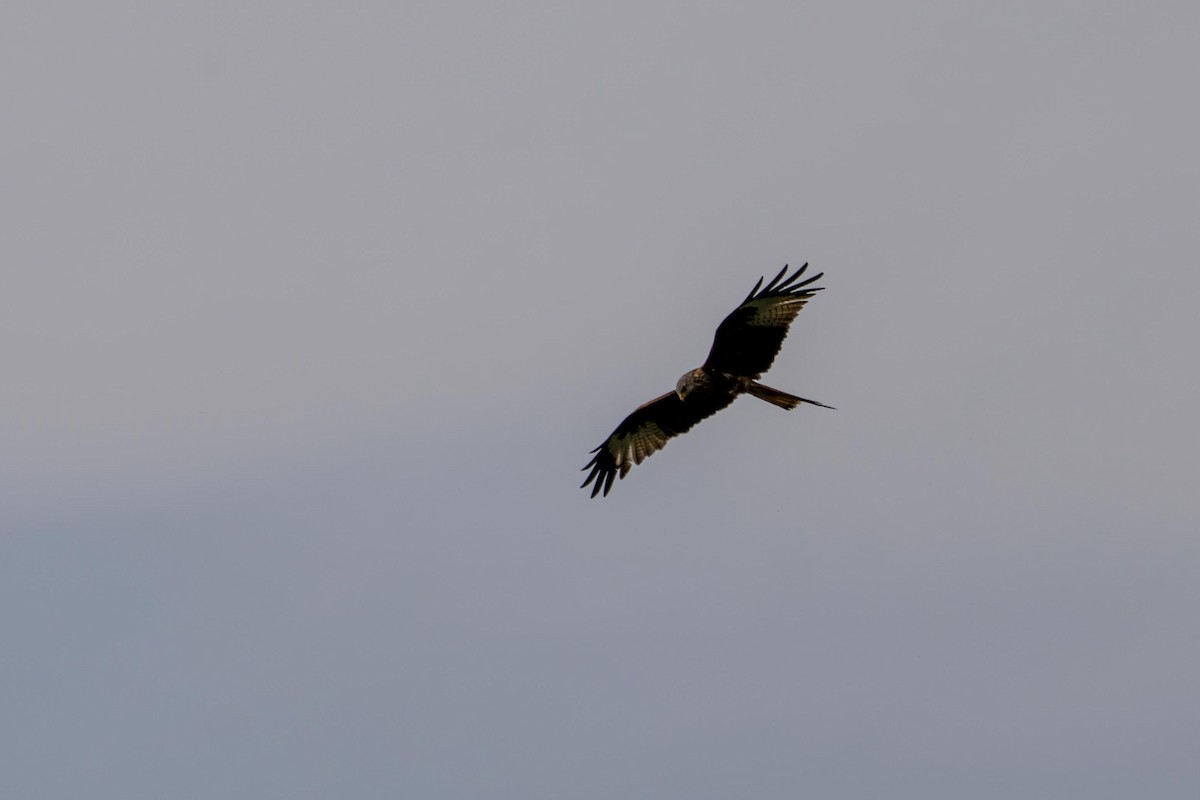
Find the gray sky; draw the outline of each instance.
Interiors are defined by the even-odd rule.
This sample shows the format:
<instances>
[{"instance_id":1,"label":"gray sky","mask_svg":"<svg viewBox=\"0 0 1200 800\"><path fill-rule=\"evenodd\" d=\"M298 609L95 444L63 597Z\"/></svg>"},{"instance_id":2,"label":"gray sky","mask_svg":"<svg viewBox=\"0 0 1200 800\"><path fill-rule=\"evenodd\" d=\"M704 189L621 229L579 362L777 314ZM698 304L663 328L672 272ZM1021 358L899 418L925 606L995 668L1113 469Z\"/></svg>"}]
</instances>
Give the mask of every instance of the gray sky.
<instances>
[{"instance_id":1,"label":"gray sky","mask_svg":"<svg viewBox=\"0 0 1200 800\"><path fill-rule=\"evenodd\" d=\"M1200 500L1198 496L1200 127L1200 9L1183 1L994 3L526 4L6 3L0 9L3 128L0 456L1 795L24 798L640 798L1194 798L1200 790ZM786 412L744 399L641 465L602 502L577 489L588 452L631 410L704 360L715 326L762 274L807 261L827 275L766 380L839 409Z\"/></svg>"}]
</instances>

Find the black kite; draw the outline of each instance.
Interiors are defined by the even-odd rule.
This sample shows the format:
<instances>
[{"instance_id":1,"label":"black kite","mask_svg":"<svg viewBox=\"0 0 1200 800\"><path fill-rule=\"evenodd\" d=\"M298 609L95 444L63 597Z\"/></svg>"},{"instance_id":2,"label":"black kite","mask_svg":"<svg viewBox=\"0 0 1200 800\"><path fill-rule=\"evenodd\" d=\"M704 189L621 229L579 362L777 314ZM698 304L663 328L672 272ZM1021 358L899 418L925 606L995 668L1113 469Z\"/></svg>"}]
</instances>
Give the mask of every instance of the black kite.
<instances>
[{"instance_id":1,"label":"black kite","mask_svg":"<svg viewBox=\"0 0 1200 800\"><path fill-rule=\"evenodd\" d=\"M737 396L746 393L788 410L805 403L832 409L821 403L792 395L759 383L757 379L769 368L780 349L791 323L813 294L823 287L808 287L822 277L822 273L796 283L809 265L805 264L786 278L787 266L763 289L761 277L747 297L717 328L712 348L704 365L683 375L674 390L644 404L627 417L594 452L594 458L582 469L591 471L580 488L593 484L591 497L608 494L617 476L623 479L632 467L664 447L670 438L686 432L697 423L732 403Z\"/></svg>"}]
</instances>

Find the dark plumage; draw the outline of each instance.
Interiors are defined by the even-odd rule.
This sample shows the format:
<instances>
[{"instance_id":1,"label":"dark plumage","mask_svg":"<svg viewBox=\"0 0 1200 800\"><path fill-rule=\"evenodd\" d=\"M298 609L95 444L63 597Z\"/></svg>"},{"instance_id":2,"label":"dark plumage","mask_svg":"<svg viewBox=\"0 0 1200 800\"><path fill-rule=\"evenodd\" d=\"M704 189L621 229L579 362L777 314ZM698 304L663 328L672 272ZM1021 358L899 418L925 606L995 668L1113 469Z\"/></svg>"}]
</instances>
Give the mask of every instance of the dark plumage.
<instances>
[{"instance_id":1,"label":"dark plumage","mask_svg":"<svg viewBox=\"0 0 1200 800\"><path fill-rule=\"evenodd\" d=\"M617 477L624 478L631 468L664 447L670 438L686 432L697 423L729 405L740 394L747 393L786 409L791 409L802 403L832 408L821 403L792 395L758 383L757 379L770 367L782 344L791 323L810 298L823 287L809 287L824 273L796 282L809 266L805 264L787 277L787 266L764 288L762 277L740 305L718 326L708 358L702 366L682 375L675 389L639 407L623 421L601 445L591 452L595 455L583 469L591 470L581 488L593 484L591 496L607 495Z\"/></svg>"}]
</instances>

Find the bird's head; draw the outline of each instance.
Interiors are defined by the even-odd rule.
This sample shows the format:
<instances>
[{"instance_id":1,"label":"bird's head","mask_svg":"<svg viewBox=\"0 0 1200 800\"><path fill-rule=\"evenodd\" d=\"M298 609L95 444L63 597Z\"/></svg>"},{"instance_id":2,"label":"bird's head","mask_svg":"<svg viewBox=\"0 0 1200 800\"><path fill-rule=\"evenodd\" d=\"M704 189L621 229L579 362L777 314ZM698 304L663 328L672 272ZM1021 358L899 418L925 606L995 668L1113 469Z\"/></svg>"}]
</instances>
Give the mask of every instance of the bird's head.
<instances>
[{"instance_id":1,"label":"bird's head","mask_svg":"<svg viewBox=\"0 0 1200 800\"><path fill-rule=\"evenodd\" d=\"M702 370L696 369L684 374L678 381L675 389L676 393L681 400L686 400L687 395L696 388L703 375L698 375Z\"/></svg>"}]
</instances>

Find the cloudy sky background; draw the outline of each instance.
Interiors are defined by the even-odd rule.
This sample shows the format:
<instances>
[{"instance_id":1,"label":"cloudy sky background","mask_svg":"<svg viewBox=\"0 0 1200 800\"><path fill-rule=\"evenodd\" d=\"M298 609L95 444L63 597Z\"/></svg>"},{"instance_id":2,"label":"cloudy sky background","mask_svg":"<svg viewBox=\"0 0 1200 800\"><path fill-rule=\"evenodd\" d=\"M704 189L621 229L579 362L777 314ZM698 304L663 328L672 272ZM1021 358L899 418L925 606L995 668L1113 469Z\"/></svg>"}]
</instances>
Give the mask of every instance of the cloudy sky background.
<instances>
[{"instance_id":1,"label":"cloudy sky background","mask_svg":"<svg viewBox=\"0 0 1200 800\"><path fill-rule=\"evenodd\" d=\"M1199 157L1200 8L1183 1L956 3L460 3L5 3L0 9L3 290L0 294L0 687L0 791L21 798L631 797L1194 798L1200 789L1200 582ZM807 261L827 275L768 377L771 384L838 407L786 412L745 399L641 465L602 502L577 489L588 452L632 409L704 359L714 327L762 274Z\"/></svg>"}]
</instances>

